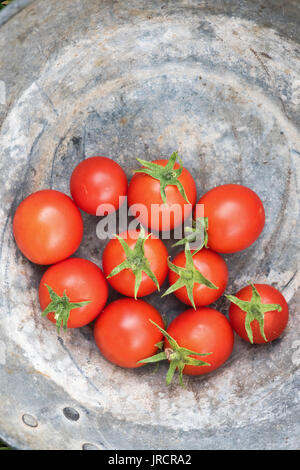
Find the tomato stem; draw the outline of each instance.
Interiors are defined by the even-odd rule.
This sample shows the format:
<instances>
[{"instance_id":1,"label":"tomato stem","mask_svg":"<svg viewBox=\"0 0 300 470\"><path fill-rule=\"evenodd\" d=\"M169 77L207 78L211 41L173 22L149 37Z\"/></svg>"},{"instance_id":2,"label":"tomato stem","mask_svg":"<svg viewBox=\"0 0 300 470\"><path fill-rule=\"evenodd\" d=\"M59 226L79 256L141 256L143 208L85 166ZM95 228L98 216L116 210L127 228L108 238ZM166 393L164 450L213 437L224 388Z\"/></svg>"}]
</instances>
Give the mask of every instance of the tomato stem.
<instances>
[{"instance_id":1,"label":"tomato stem","mask_svg":"<svg viewBox=\"0 0 300 470\"><path fill-rule=\"evenodd\" d=\"M167 203L165 190L167 186L172 185L176 186L183 197L187 203L190 203L188 199L184 188L182 184L179 180L179 178L183 170L183 165L182 161L177 152L173 152L166 166L162 166L156 163L151 162L137 158L137 161L144 167L135 171L135 173L143 173L148 175L160 181L160 193L163 203L166 204ZM174 167L177 158L179 160L180 168L176 169Z\"/></svg>"},{"instance_id":2,"label":"tomato stem","mask_svg":"<svg viewBox=\"0 0 300 470\"><path fill-rule=\"evenodd\" d=\"M193 250L193 256L200 251L203 247L207 248L208 240L208 217L199 217L195 219L197 220L192 219L192 227L186 227L185 230L186 236L172 245L173 247L175 246L186 245L186 243L192 243L199 242L199 245L197 249Z\"/></svg>"},{"instance_id":3,"label":"tomato stem","mask_svg":"<svg viewBox=\"0 0 300 470\"><path fill-rule=\"evenodd\" d=\"M156 286L158 291L160 291L160 287L157 279L155 275L151 269L149 261L145 256L144 251L144 245L147 240L151 235L151 233L145 236L145 230L141 225L139 236L134 247L131 249L123 238L117 235L114 235L120 243L124 251L126 256L126 260L121 263L113 269L107 277L108 278L112 277L118 274L125 269L130 269L133 273L135 277L134 298L137 299L138 292L142 279L142 271L149 276Z\"/></svg>"},{"instance_id":4,"label":"tomato stem","mask_svg":"<svg viewBox=\"0 0 300 470\"><path fill-rule=\"evenodd\" d=\"M159 362L163 360L168 360L170 364L166 377L166 382L168 386L170 384L177 369L179 376L179 382L181 386L184 386L183 381L183 372L185 365L204 366L210 366L211 364L195 358L191 357L191 355L202 356L206 356L212 354L211 352L207 353L199 353L180 346L178 344L175 339L170 336L169 333L162 328L150 319L148 320L154 325L155 325L168 341L171 347L166 348L162 351L152 356L139 361L137 363L155 363Z\"/></svg>"},{"instance_id":5,"label":"tomato stem","mask_svg":"<svg viewBox=\"0 0 300 470\"><path fill-rule=\"evenodd\" d=\"M83 307L91 302L90 300L86 301L78 302L70 302L67 296L65 290L62 296L59 296L49 285L45 284L48 290L50 297L51 301L42 313L42 317L46 316L50 313L54 313L56 324L57 332L60 333L61 325L65 332L67 329L67 325L71 310L77 308Z\"/></svg>"},{"instance_id":6,"label":"tomato stem","mask_svg":"<svg viewBox=\"0 0 300 470\"><path fill-rule=\"evenodd\" d=\"M168 295L185 286L187 293L188 297L194 309L196 309L193 292L194 286L196 283L205 285L209 288L214 289L218 289L218 287L210 281L199 271L198 271L194 265L193 259L194 253L192 254L189 247L189 243L185 243L185 253L186 263L185 267L180 267L172 263L168 259L168 264L169 268L179 276L178 280L172 285L168 288L162 296Z\"/></svg>"},{"instance_id":7,"label":"tomato stem","mask_svg":"<svg viewBox=\"0 0 300 470\"><path fill-rule=\"evenodd\" d=\"M264 319L265 313L276 310L280 312L282 308L280 304L262 304L261 297L256 288L254 284L251 283L252 291L252 297L250 301L246 301L242 300L235 296L231 295L226 295L226 298L236 305L242 310L246 312L245 323L245 327L250 343L253 344L253 333L251 324L254 320L258 320L261 335L266 342L268 341L265 335L264 328Z\"/></svg>"}]
</instances>

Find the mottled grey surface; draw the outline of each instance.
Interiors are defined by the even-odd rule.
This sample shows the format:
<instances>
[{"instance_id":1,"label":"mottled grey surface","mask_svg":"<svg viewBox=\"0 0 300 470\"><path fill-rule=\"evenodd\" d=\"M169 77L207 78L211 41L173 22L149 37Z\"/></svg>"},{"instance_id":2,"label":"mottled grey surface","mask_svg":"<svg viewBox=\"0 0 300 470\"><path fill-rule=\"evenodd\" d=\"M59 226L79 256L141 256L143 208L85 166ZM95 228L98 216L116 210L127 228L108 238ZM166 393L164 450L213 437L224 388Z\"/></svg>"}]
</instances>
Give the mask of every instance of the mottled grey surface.
<instances>
[{"instance_id":1,"label":"mottled grey surface","mask_svg":"<svg viewBox=\"0 0 300 470\"><path fill-rule=\"evenodd\" d=\"M132 0L126 1L37 0L15 2L0 14L0 79L6 83L7 105L0 105L1 284L0 338L0 436L16 447L22 449L87 449L91 448L142 449L299 449L299 374L300 356L299 315L297 311L299 248L300 65L299 52L300 5L298 1L159 1ZM135 157L150 159L169 154L176 148L195 177L199 196L217 184L233 182L245 184L258 192L266 207L266 224L263 234L253 246L241 253L225 256L231 273L227 293L240 289L248 280L270 283L281 290L290 304L290 321L283 336L271 344L253 347L237 338L232 356L222 368L207 376L186 379L186 389L164 385L165 365L156 374L149 366L136 371L120 369L104 360L95 346L90 326L57 337L53 324L41 318L36 287L45 268L32 265L17 250L12 237L12 216L19 202L34 190L51 187L69 193L68 180L73 168L82 158L98 154L114 158L125 167L129 178L136 166ZM85 216L84 242L77 253L101 265L101 254L106 242L96 238L97 218ZM148 299L171 319L185 308L174 296L162 299L156 294ZM228 304L222 299L217 305L226 315Z\"/></svg>"}]
</instances>

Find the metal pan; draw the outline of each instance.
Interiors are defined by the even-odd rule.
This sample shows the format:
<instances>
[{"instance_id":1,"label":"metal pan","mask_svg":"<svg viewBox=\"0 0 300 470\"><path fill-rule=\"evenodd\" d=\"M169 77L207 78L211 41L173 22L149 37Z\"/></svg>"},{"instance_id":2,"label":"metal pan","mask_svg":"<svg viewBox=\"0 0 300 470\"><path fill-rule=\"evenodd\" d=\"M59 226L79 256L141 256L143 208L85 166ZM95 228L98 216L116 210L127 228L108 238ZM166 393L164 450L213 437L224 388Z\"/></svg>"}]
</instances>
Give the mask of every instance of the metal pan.
<instances>
[{"instance_id":1,"label":"metal pan","mask_svg":"<svg viewBox=\"0 0 300 470\"><path fill-rule=\"evenodd\" d=\"M299 243L300 68L299 55L300 2L253 1L179 0L165 2L140 0L114 1L16 1L0 13L0 79L2 101L0 105L1 286L0 335L0 436L17 449L289 449L299 447L299 380L300 346L297 306ZM207 376L187 379L185 388L164 385L165 366L155 374L149 366L136 370L123 370L109 363L101 356L94 343L91 326L69 332L58 337L51 323L41 318L36 287L45 268L35 266L25 259L15 246L12 235L12 217L19 202L31 192L44 188L53 188L69 193L68 180L75 165L83 158L97 154L112 157L125 168L129 177L136 166L135 156L150 160L177 150L195 177L199 196L216 185L231 182L244 184L255 190L265 203L266 225L262 235L253 246L243 252L225 257L231 271L227 292L234 292L249 280L269 283L281 290L289 302L291 315L288 327L281 338L268 345L252 346L236 338L233 356L223 367ZM101 266L101 254L106 242L96 237L97 218L84 216L85 232L83 243L77 254L90 259ZM174 296L161 299L158 293L148 299L171 319L185 308ZM226 315L229 303L223 300L216 305Z\"/></svg>"}]
</instances>

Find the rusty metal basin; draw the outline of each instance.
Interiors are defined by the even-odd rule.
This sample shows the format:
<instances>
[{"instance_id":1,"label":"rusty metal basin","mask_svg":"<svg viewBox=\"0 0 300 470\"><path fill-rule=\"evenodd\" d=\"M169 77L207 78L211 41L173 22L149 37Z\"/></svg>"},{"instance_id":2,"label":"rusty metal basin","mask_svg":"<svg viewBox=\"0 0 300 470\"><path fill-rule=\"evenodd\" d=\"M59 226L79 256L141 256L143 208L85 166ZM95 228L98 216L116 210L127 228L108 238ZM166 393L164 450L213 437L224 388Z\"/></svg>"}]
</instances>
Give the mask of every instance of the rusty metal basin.
<instances>
[{"instance_id":1,"label":"rusty metal basin","mask_svg":"<svg viewBox=\"0 0 300 470\"><path fill-rule=\"evenodd\" d=\"M299 448L299 368L300 362L298 266L299 259L300 55L300 4L296 1L253 1L178 0L165 2L140 0L115 1L47 0L15 1L0 13L0 143L1 247L0 374L0 437L18 449L289 449ZM165 366L156 373L149 366L136 370L123 370L107 362L100 354L93 341L92 326L70 331L59 338L51 323L41 318L36 287L45 268L33 265L20 254L12 238L12 217L19 202L31 192L44 188L53 188L69 193L68 180L75 165L83 158L97 154L112 157L126 169L129 178L136 165L135 157L150 159L169 154L176 148L195 177L199 196L217 184L233 182L248 185L260 195L266 208L266 225L262 235L253 246L243 252L225 257L231 272L227 293L235 291L249 280L270 283L282 291L290 304L290 321L282 337L267 346L251 346L236 337L233 355L222 368L207 376L187 379L185 389L175 384L167 388L164 383ZM77 254L90 259L101 266L101 254L106 242L96 237L97 218L84 216L85 226L84 241ZM147 298L171 319L185 308L175 297L161 299L158 294ZM215 305L226 315L229 304L222 299Z\"/></svg>"}]
</instances>

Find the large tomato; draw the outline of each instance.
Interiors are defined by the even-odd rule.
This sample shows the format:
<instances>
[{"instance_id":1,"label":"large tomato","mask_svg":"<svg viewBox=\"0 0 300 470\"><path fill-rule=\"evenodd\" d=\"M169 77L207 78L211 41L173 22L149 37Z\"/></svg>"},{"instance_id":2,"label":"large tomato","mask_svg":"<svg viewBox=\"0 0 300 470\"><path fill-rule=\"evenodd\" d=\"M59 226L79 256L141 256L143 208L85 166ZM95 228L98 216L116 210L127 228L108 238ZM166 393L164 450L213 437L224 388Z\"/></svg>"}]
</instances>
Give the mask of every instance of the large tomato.
<instances>
[{"instance_id":1,"label":"large tomato","mask_svg":"<svg viewBox=\"0 0 300 470\"><path fill-rule=\"evenodd\" d=\"M13 231L16 242L22 253L31 261L37 264L47 265L55 263L67 258L73 254L80 245L83 233L83 224L80 212L70 197L56 190L42 190L32 194L23 200L18 207L15 213L13 221Z\"/></svg>"},{"instance_id":2,"label":"large tomato","mask_svg":"<svg viewBox=\"0 0 300 470\"><path fill-rule=\"evenodd\" d=\"M90 214L97 215L104 215L104 213L97 213L97 208L99 211L99 206L105 205L104 212L108 214L118 209L123 197L126 196L128 187L126 174L117 162L109 158L101 156L94 156L86 159L80 162L75 168L71 176L70 185L71 194L76 204L84 211Z\"/></svg>"},{"instance_id":3,"label":"large tomato","mask_svg":"<svg viewBox=\"0 0 300 470\"><path fill-rule=\"evenodd\" d=\"M134 368L139 367L144 364L137 362L150 355L154 354L157 350L156 344L160 342L163 336L156 326L150 323L149 319L153 321L161 327L163 327L163 321L161 315L155 308L145 301L126 298L122 298L111 303L104 309L95 322L94 333L96 343L104 357L113 363L126 368Z\"/></svg>"},{"instance_id":4,"label":"large tomato","mask_svg":"<svg viewBox=\"0 0 300 470\"><path fill-rule=\"evenodd\" d=\"M231 302L229 313L229 318L232 325L237 334L245 340L252 343L260 344L272 341L280 336L287 325L289 313L288 309L288 305L284 297L278 290L271 286L266 284L253 284L243 288L234 296L228 295L227 297Z\"/></svg>"},{"instance_id":5,"label":"large tomato","mask_svg":"<svg viewBox=\"0 0 300 470\"><path fill-rule=\"evenodd\" d=\"M233 253L244 249L250 246L259 236L263 229L265 221L265 215L263 203L256 193L250 189L242 185L236 184L226 184L214 188L203 195L198 202L195 208L194 217L203 216L203 206L204 208L204 216L207 220L208 227L207 231L208 239L208 247L219 253Z\"/></svg>"},{"instance_id":6,"label":"large tomato","mask_svg":"<svg viewBox=\"0 0 300 470\"><path fill-rule=\"evenodd\" d=\"M65 328L75 328L83 326L89 323L96 318L103 308L108 298L108 287L104 276L100 268L95 264L88 260L80 258L70 258L48 268L41 279L39 287L39 298L41 307L48 319L57 325L58 331L62 325Z\"/></svg>"},{"instance_id":7,"label":"large tomato","mask_svg":"<svg viewBox=\"0 0 300 470\"><path fill-rule=\"evenodd\" d=\"M226 317L216 310L208 307L203 307L196 310L190 309L185 311L174 319L169 326L166 331L159 329L165 336L165 347L164 351L157 354L142 361L144 363L156 362L164 359L168 359L170 363L169 370L167 374L167 384L170 383L176 370L179 372L179 380L182 385L182 374L193 375L202 375L213 371L221 366L229 357L233 349L234 341L234 336L232 327Z\"/></svg>"},{"instance_id":8,"label":"large tomato","mask_svg":"<svg viewBox=\"0 0 300 470\"><path fill-rule=\"evenodd\" d=\"M169 274L169 280L170 288L166 291L164 295L173 292L176 297L184 303L195 307L208 305L216 301L223 293L226 287L228 279L228 271L226 263L220 255L209 249L204 248L200 251L194 254L192 250L191 253L186 247L185 251L180 252L169 265L170 269Z\"/></svg>"},{"instance_id":9,"label":"large tomato","mask_svg":"<svg viewBox=\"0 0 300 470\"><path fill-rule=\"evenodd\" d=\"M189 171L180 164L175 162L177 155L175 151L169 160L165 159L159 159L152 162L147 162L143 160L138 160L145 166L135 173L129 185L128 192L128 204L134 214L143 225L157 231L163 231L172 229L182 224L185 219L190 216L197 197L195 181Z\"/></svg>"},{"instance_id":10,"label":"large tomato","mask_svg":"<svg viewBox=\"0 0 300 470\"><path fill-rule=\"evenodd\" d=\"M142 297L152 293L160 287L166 278L168 271L168 266L167 262L168 254L166 247L161 240L141 229L137 239L137 231L131 230L123 233L115 238L111 239L106 246L103 253L102 263L104 273L112 287L119 292L124 295L132 297Z\"/></svg>"}]
</instances>

